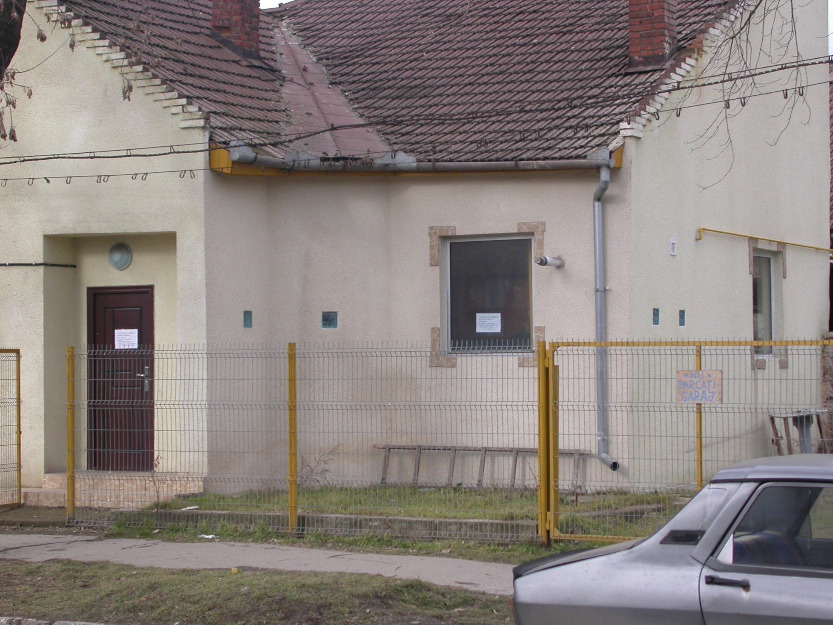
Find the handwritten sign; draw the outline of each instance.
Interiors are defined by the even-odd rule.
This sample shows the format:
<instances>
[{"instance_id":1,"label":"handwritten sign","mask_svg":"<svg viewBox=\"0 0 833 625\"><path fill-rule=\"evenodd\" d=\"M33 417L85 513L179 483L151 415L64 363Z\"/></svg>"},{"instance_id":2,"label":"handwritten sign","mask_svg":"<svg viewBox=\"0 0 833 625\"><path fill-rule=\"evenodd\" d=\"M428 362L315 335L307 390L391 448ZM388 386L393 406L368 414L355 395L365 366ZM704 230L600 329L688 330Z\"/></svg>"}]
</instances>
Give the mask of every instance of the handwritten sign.
<instances>
[{"instance_id":1,"label":"handwritten sign","mask_svg":"<svg viewBox=\"0 0 833 625\"><path fill-rule=\"evenodd\" d=\"M707 404L722 404L722 371L716 370L691 370L689 371L677 371L676 386L676 402L683 404Z\"/></svg>"}]
</instances>

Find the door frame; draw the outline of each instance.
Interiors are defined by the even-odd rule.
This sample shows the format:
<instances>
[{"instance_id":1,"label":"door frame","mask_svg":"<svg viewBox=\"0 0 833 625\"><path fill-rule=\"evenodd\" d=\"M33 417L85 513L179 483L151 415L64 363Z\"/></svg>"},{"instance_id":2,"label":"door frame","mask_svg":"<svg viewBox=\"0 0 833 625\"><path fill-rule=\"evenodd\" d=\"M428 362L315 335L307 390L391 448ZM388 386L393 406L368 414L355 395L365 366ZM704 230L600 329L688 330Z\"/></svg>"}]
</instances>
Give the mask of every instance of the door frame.
<instances>
[{"instance_id":1,"label":"door frame","mask_svg":"<svg viewBox=\"0 0 833 625\"><path fill-rule=\"evenodd\" d=\"M142 472L152 471L155 452L155 412L153 398L153 385L155 370L153 353L155 332L154 285L133 285L126 286L87 287L87 344L88 353L87 376L87 395L88 399L87 420L88 430L96 418L105 418L108 409L106 396L99 397L97 389L100 383L96 381L93 371L98 359L114 359L115 345L102 341L95 343L96 317L96 297L100 295L135 295L147 297L147 303L143 305L143 312L149 313L150 322L147 326L142 322L142 338L137 349L125 349L123 355L137 359L147 360L145 384L149 385L150 403L140 400L131 409L144 414L140 417L147 426L147 434L143 436L145 443L140 445L139 454L134 460L128 462L129 466L121 466L121 461L109 457L107 449L98 449L108 436L101 431L96 437L94 432L88 431L87 467L91 470ZM101 398L103 405L93 405ZM112 453L118 453L119 449L113 448ZM93 415L100 411L99 416ZM105 447L111 446L105 443Z\"/></svg>"}]
</instances>

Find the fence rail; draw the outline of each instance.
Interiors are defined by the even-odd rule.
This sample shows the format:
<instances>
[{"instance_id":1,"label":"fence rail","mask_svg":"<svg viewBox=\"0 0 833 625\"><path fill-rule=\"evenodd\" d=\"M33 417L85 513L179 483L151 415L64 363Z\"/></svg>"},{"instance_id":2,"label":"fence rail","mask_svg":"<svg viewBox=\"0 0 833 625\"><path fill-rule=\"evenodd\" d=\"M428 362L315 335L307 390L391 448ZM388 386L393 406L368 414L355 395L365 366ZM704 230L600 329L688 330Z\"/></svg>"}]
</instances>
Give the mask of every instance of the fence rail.
<instances>
[{"instance_id":1,"label":"fence rail","mask_svg":"<svg viewBox=\"0 0 833 625\"><path fill-rule=\"evenodd\" d=\"M20 350L0 349L0 510L21 505L21 425L20 402Z\"/></svg>"},{"instance_id":2,"label":"fence rail","mask_svg":"<svg viewBox=\"0 0 833 625\"><path fill-rule=\"evenodd\" d=\"M511 351L458 353L451 367L428 348L389 346L351 348L289 345L281 348L88 350L68 353L68 446L68 514L76 522L262 526L289 533L383 533L415 537L508 540L619 538L645 535L667 519L716 471L739 460L778 453L788 449L822 448L830 437L831 342L800 341L769 343L732 342L639 344L554 343L538 346L538 359ZM600 450L614 462L599 462Z\"/></svg>"}]
</instances>

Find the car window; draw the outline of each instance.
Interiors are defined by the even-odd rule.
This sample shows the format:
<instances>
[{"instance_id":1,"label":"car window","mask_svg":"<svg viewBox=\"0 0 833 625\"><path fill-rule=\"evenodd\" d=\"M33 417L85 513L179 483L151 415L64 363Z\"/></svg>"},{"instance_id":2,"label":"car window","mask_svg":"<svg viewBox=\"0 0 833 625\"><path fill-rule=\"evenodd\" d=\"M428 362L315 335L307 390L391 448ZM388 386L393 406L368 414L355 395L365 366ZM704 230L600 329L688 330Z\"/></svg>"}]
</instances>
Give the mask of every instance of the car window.
<instances>
[{"instance_id":1,"label":"car window","mask_svg":"<svg viewBox=\"0 0 833 625\"><path fill-rule=\"evenodd\" d=\"M833 540L833 487L823 489L809 513L809 531L812 539Z\"/></svg>"},{"instance_id":2,"label":"car window","mask_svg":"<svg viewBox=\"0 0 833 625\"><path fill-rule=\"evenodd\" d=\"M696 545L717 514L723 507L729 493L734 491L736 487L731 489L725 484L716 485L710 484L705 487L663 528L658 532L663 536L661 544L675 544Z\"/></svg>"},{"instance_id":3,"label":"car window","mask_svg":"<svg viewBox=\"0 0 833 625\"><path fill-rule=\"evenodd\" d=\"M767 485L758 490L757 495L719 551L717 558L721 563L776 567L804 567L833 569L833 489L814 485Z\"/></svg>"}]
</instances>

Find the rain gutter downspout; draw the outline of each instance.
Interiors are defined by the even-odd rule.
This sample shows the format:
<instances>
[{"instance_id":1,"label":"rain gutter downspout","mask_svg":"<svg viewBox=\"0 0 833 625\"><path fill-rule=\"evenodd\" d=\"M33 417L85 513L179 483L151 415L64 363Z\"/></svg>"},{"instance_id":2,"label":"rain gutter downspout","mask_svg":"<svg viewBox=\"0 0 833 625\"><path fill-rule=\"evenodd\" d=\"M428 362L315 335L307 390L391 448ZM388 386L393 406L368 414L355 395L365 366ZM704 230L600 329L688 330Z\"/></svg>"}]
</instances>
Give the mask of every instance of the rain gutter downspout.
<instances>
[{"instance_id":1,"label":"rain gutter downspout","mask_svg":"<svg viewBox=\"0 0 833 625\"><path fill-rule=\"evenodd\" d=\"M611 175L610 166L599 167L600 181L593 198L595 283L595 339L597 343L603 343L607 341L606 326L606 302L603 207L602 199L610 185ZM608 440L607 353L606 348L597 346L596 351L597 411L597 442L598 458L613 471L618 471L619 463L608 454Z\"/></svg>"}]
</instances>

